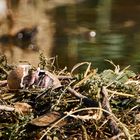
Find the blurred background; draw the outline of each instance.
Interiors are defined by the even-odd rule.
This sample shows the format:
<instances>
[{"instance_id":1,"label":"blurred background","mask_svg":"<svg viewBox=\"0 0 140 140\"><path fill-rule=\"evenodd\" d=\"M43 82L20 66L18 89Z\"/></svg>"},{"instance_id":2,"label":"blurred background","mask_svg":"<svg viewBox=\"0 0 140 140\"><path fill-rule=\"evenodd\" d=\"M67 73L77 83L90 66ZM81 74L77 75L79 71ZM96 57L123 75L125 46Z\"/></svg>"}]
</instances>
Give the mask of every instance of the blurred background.
<instances>
[{"instance_id":1,"label":"blurred background","mask_svg":"<svg viewBox=\"0 0 140 140\"><path fill-rule=\"evenodd\" d=\"M115 64L119 65L123 68L131 64L131 69L135 71L135 72L139 72L140 68L140 15L139 17L140 9L140 0L72 0L0 0L0 54L6 54L10 63L18 63L21 59L22 61L26 60L30 62L35 65L38 65L39 51L43 52L47 59L54 56L58 56L58 63L61 68L67 66L69 70L77 63L85 61L92 62L93 66L100 71L111 67L111 65L106 62L105 63L105 59L112 60Z\"/></svg>"}]
</instances>

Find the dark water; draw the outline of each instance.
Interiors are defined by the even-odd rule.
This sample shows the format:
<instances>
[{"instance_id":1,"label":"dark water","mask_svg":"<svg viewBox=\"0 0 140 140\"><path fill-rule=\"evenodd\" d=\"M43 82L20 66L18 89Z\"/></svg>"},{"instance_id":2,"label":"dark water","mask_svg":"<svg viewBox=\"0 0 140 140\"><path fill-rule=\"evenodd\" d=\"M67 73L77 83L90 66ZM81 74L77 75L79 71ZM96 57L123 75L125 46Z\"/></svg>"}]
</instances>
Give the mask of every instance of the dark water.
<instances>
[{"instance_id":1,"label":"dark water","mask_svg":"<svg viewBox=\"0 0 140 140\"><path fill-rule=\"evenodd\" d=\"M140 0L107 0L103 2L96 0L89 0L81 4L78 4L74 6L61 7L57 8L55 14L55 18L57 22L56 28L55 43L55 47L52 55L58 55L59 59L59 65L62 67L67 66L70 68L77 63L85 61L92 62L93 67L97 68L100 70L113 67L107 62L106 63L105 59L112 60L116 65L120 65L121 69L131 64L130 68L136 72L140 72L140 15L139 17L140 9ZM96 36L91 37L90 33L96 33Z\"/></svg>"},{"instance_id":2,"label":"dark water","mask_svg":"<svg viewBox=\"0 0 140 140\"><path fill-rule=\"evenodd\" d=\"M37 45L39 49L43 51L47 57L58 56L59 66L63 69L66 65L70 70L75 64L86 61L91 62L94 68L98 68L100 72L104 69L112 68L114 67L104 60L112 60L116 65L120 65L122 69L127 66L131 64L131 69L136 72L140 72L140 4L140 0L74 0L78 3L74 4L70 2L73 0L41 0L21 1L14 0L16 1L8 1L10 6L9 7L12 12L11 17L3 18L9 27L5 27L5 23L0 20L0 38L2 37L5 32L9 36L18 34L19 32L28 27L32 29L34 25L38 29L37 38ZM2 46L3 42L0 40L0 51L3 55L2 48L7 53L9 53L10 60L17 61L24 59L32 63L37 63L38 53L31 51L23 51L26 49L20 45L9 39L9 42L13 42L14 47L10 44ZM18 38L20 38L21 42L24 42L23 46L27 47L27 46L23 39L21 40L22 36L24 37L24 35L20 33ZM29 38L28 45L32 40L32 34ZM52 9L48 6L54 5ZM10 56L15 56L11 59Z\"/></svg>"}]
</instances>

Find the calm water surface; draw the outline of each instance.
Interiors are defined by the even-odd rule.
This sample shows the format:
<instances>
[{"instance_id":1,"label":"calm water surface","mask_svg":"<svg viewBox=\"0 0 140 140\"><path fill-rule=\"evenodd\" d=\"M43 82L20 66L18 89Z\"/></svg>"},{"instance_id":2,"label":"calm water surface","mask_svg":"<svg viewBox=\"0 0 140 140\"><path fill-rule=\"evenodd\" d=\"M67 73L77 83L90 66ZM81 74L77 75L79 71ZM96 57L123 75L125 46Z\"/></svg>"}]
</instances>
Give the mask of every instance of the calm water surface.
<instances>
[{"instance_id":1,"label":"calm water surface","mask_svg":"<svg viewBox=\"0 0 140 140\"><path fill-rule=\"evenodd\" d=\"M98 68L100 72L101 70L114 67L104 60L112 60L116 65L120 65L121 69L131 64L131 69L136 72L140 71L140 8L140 0L76 0L79 2L76 4L69 4L70 0L65 1L63 0L52 0L46 1L44 0L24 1L15 1L9 1L13 7L11 9L13 12L14 17L11 21L12 24L8 24L9 32L11 32L10 25L14 26L12 31L16 32L23 28L35 25L39 26L38 41L39 47L46 55L47 53L49 57L58 55L59 66L63 69L66 65L70 69L77 63L85 61L92 62L93 67ZM21 59L26 58L29 62L33 63L37 62L38 53L34 53L32 52L26 53L26 51L21 52L21 48L15 46L15 50L13 51L14 61L18 61L18 55ZM5 28L5 24L1 23L0 28L0 32L2 36L6 32ZM55 4L55 8L49 9L51 4ZM9 46L1 46L10 51ZM20 6L15 6L15 2L19 3L20 2ZM10 19L7 18L6 22L9 23Z\"/></svg>"},{"instance_id":2,"label":"calm water surface","mask_svg":"<svg viewBox=\"0 0 140 140\"><path fill-rule=\"evenodd\" d=\"M55 48L52 55L59 55L59 63L61 67L67 66L70 68L77 63L85 61L92 62L93 66L101 70L112 67L109 63L105 61L105 59L112 60L116 65L120 65L122 69L123 68L131 64L131 69L137 72L140 72L140 17L138 13L140 13L140 1L136 0L133 1L129 0L128 1L122 0L107 0L106 3L99 3L99 1L93 1L91 0L86 3L70 7L63 7L56 9L56 17L57 23L56 30L57 28L55 39ZM96 35L94 34L93 35L90 33L96 33Z\"/></svg>"}]
</instances>

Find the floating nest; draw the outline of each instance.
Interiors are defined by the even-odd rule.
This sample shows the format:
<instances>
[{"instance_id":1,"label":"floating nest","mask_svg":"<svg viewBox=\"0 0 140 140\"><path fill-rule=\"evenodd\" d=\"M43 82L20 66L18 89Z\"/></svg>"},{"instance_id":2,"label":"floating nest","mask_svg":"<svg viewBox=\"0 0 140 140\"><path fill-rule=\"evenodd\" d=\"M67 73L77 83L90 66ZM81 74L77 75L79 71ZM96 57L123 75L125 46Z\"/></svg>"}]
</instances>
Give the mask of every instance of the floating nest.
<instances>
[{"instance_id":1,"label":"floating nest","mask_svg":"<svg viewBox=\"0 0 140 140\"><path fill-rule=\"evenodd\" d=\"M119 66L110 61L108 61L113 67L115 69L107 69L100 73L98 73L97 69L92 68L91 63L87 62L80 63L74 66L72 70L69 73L66 68L62 69L59 69L57 64L55 58L48 59L42 54L40 54L40 63L38 64L39 70L30 64L33 73L29 72L25 75L21 77L19 86L15 89L8 85L8 77L16 67L8 64L5 56L0 56L0 140L22 140L26 139L35 140L93 140L118 140L122 139L127 140L140 140L140 76L132 71L127 67L121 70ZM29 78L34 79L32 73L39 77L34 80L29 80ZM84 66L85 70L77 72L79 68ZM15 79L11 81L15 84Z\"/></svg>"}]
</instances>

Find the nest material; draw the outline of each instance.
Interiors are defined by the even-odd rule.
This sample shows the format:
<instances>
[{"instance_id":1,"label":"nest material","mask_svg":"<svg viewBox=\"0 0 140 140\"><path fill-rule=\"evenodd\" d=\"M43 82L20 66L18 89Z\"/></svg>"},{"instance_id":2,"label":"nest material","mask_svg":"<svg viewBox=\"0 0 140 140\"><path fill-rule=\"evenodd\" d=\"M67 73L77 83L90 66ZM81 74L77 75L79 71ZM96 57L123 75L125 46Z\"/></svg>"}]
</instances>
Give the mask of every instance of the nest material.
<instances>
[{"instance_id":1,"label":"nest material","mask_svg":"<svg viewBox=\"0 0 140 140\"><path fill-rule=\"evenodd\" d=\"M130 140L133 139L137 140L140 139L140 96L139 98L140 85L139 76L127 68L120 70L119 66L114 65L111 61L115 68L114 70L105 70L99 74L95 69L91 68L91 64L86 62L85 63L77 64L70 73L66 69L62 70L57 70L54 63L52 66L52 60L47 60L44 56L41 60L39 67L46 71L50 71L51 74L56 76L61 84L61 88L60 86L54 89L52 87L48 88L44 88L36 86L29 87L13 90L9 90L7 85L3 83L12 67L11 67L6 63L4 63L5 59L1 60L1 70L0 105L0 139L5 140L12 140L16 139L20 140L27 139L39 140L58 139L62 140L65 139L70 140L77 139L86 140L90 140L97 139L95 140L108 139L113 140L122 139L126 139ZM75 69L86 64L88 68L83 72L77 73L79 74L74 74ZM49 64L49 70L47 69Z\"/></svg>"}]
</instances>

